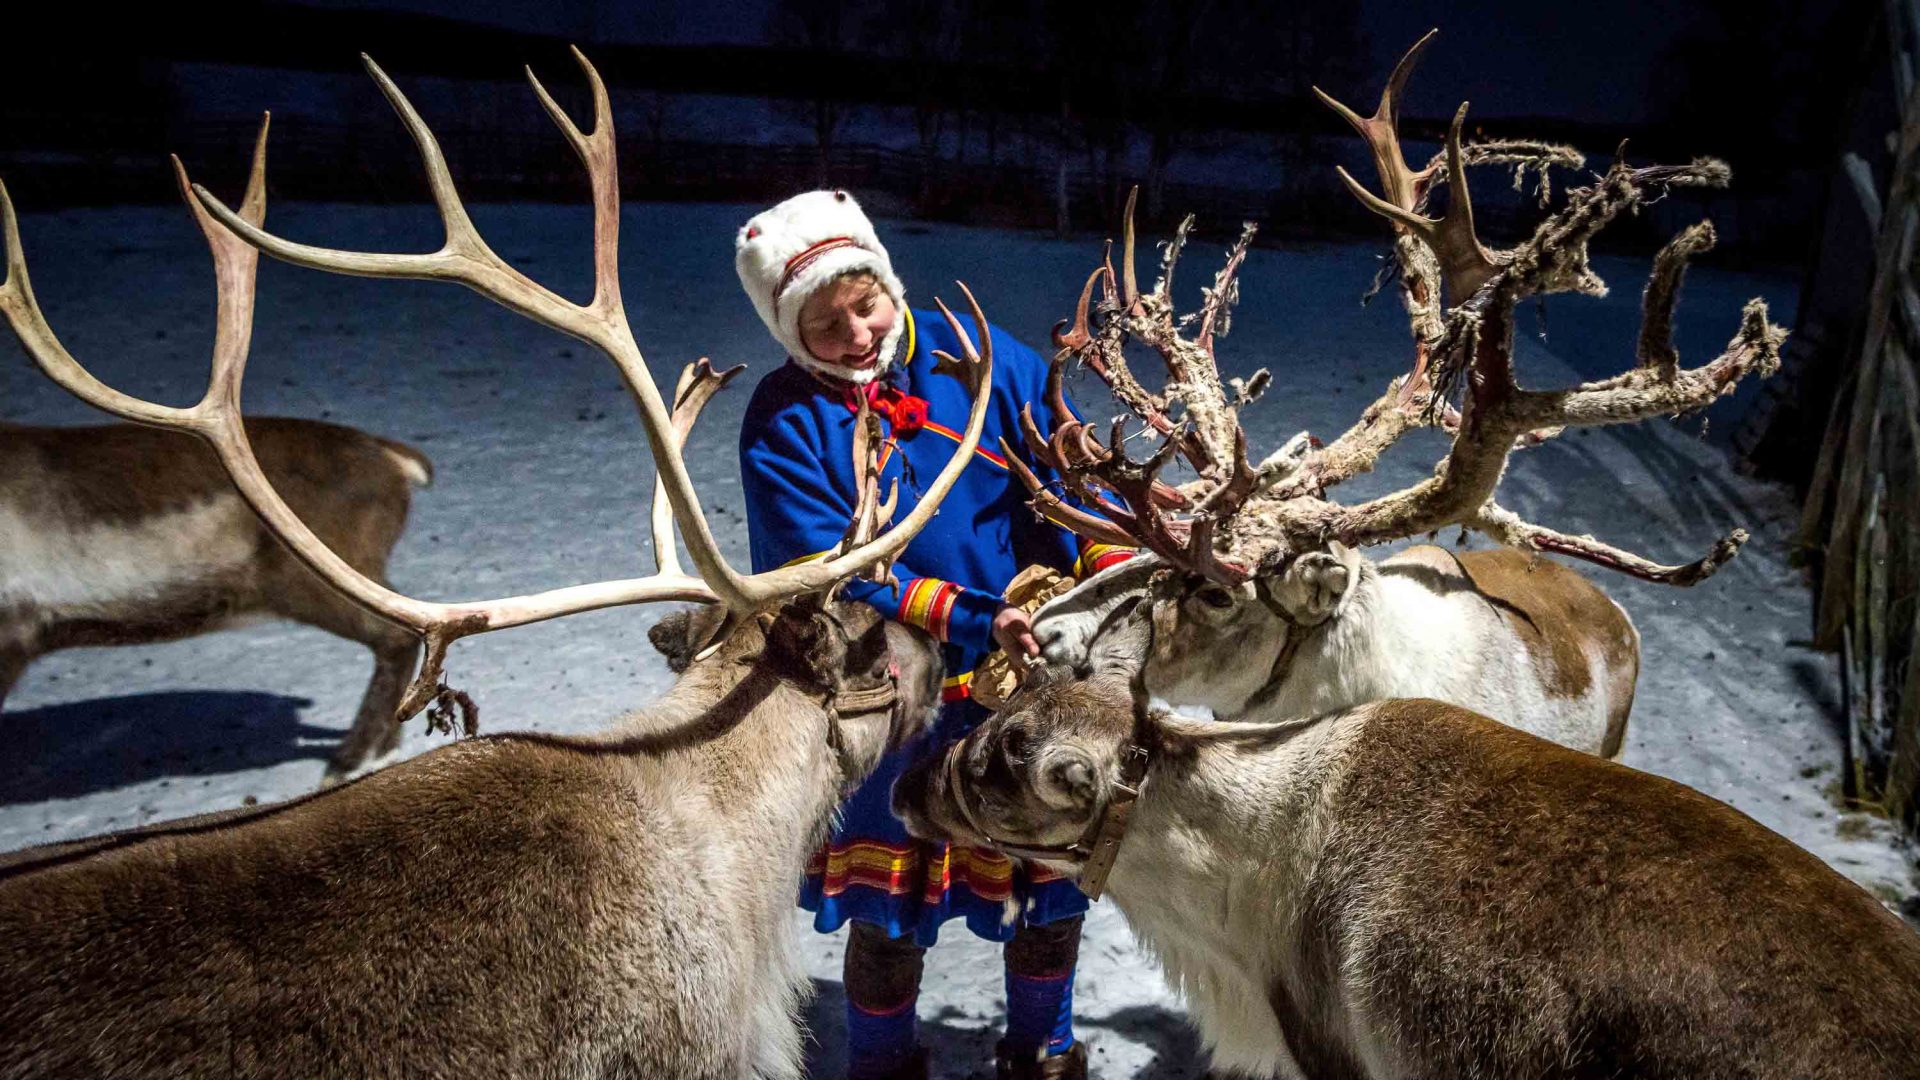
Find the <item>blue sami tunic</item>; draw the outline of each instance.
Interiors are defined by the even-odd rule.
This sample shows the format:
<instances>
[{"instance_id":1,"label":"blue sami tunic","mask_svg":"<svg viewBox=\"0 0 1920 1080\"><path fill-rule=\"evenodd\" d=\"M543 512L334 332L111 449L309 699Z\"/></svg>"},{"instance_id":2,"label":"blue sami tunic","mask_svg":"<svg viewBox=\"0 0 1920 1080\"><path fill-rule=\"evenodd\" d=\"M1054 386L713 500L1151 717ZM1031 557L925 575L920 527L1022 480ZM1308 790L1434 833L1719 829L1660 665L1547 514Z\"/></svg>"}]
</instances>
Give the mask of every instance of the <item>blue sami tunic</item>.
<instances>
[{"instance_id":1,"label":"blue sami tunic","mask_svg":"<svg viewBox=\"0 0 1920 1080\"><path fill-rule=\"evenodd\" d=\"M908 763L966 734L988 714L968 698L967 680L993 647L991 624L1006 585L1026 565L1043 564L1071 574L1121 556L1103 545L1079 545L1070 533L1039 520L1026 504L1026 491L1000 455L1003 436L1044 481L1054 477L1030 457L1019 434L1019 411L1028 403L1043 434L1051 434L1054 419L1044 399L1047 365L1038 354L994 327L991 400L978 450L927 526L914 538L894 567L898 587L851 581L840 594L931 632L945 643L945 706L930 736L893 752L847 801L826 846L810 863L800 899L824 933L855 917L932 946L943 921L962 917L977 935L1006 941L1023 921L1041 924L1085 913L1088 901L1072 882L991 851L915 841L890 811L890 788ZM790 362L761 379L744 418L740 449L754 572L820 556L839 543L853 512L852 440L856 418L843 391ZM956 451L972 404L961 381L934 373L933 349L962 354L951 329L937 312L908 312L900 353L885 379L890 386L928 401L926 427L889 443L882 454L881 491L900 480L896 521L904 518Z\"/></svg>"}]
</instances>

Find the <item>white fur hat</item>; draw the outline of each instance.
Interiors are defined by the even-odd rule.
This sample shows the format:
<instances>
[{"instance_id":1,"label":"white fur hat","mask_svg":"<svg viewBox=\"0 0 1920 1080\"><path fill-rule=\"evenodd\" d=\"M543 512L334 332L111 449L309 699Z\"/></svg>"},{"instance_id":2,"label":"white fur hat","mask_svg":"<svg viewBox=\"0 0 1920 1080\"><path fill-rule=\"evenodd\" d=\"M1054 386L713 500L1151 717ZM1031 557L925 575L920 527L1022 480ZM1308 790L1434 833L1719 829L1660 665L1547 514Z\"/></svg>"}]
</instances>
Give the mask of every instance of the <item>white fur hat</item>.
<instances>
[{"instance_id":1,"label":"white fur hat","mask_svg":"<svg viewBox=\"0 0 1920 1080\"><path fill-rule=\"evenodd\" d=\"M863 385L881 376L892 362L907 321L904 309L904 287L892 269L889 256L857 202L844 190L818 190L795 196L753 217L740 231L736 240L736 267L741 283L770 332L795 360L811 370L835 379ZM803 346L798 326L799 313L813 291L841 276L856 271L871 272L902 312L880 347L878 361L872 368L856 372L818 361Z\"/></svg>"}]
</instances>

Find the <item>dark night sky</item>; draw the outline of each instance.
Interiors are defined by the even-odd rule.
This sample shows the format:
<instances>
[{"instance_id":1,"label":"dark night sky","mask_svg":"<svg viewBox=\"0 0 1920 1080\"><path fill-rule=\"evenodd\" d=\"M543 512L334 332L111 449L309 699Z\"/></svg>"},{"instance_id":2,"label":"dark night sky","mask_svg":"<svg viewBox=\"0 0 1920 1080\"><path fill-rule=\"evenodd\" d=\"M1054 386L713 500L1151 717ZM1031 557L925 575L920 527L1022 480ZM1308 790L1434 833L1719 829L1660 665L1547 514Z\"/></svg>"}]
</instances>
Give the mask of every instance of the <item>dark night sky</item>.
<instances>
[{"instance_id":1,"label":"dark night sky","mask_svg":"<svg viewBox=\"0 0 1920 1080\"><path fill-rule=\"evenodd\" d=\"M217 153L227 125L245 126L256 108L273 107L286 124L316 124L315 140L357 162L379 106L350 63L363 47L418 84L442 115L468 110L468 128L501 130L501 115L538 121L519 96L501 106L519 60L558 64L558 41L624 49L625 86L677 163L648 172L647 198L763 198L770 182L818 180L830 161L862 184L912 200L922 216L1074 223L1024 178L995 206L939 190L900 155L934 150L964 161L969 124L988 116L986 146L1020 147L995 166L1035 170L1034 148L1075 185L1074 207L1112 202L1104 156L1120 145L1120 167L1191 188L1188 205L1222 218L1251 214L1295 235L1342 228L1338 213L1353 209L1321 168L1319 191L1298 164L1314 151L1305 141L1280 146L1275 134L1345 138L1336 121L1303 95L1295 62L1311 64L1329 92L1366 112L1395 60L1432 26L1442 32L1410 85L1403 111L1413 139L1432 138L1464 97L1488 134L1556 139L1602 155L1631 135L1631 152L1653 157L1722 156L1742 178L1738 209L1722 209L1724 248L1781 255L1804 250L1814 232L1855 90L1871 82L1854 69L1871 42L1868 0L1345 0L1342 7L1279 6L1304 0L1216 0L1195 27L1196 61L1137 27L1173 38L1193 4L1164 0L1020 0L1003 10L969 2L958 9L1034 19L1033 31L999 20L977 39L1032 49L1033 57L959 56L961 73L980 80L1009 69L1022 81L1010 97L1001 83L942 82L931 136L911 124L921 57L948 53L871 42L871 33L900 19L860 26L886 0L857 0L857 18L834 30L836 46L810 54L772 26L826 0L230 0L181 19L152 8L153 43L123 50L132 64L96 57L102 39L78 28L1 74L25 70L0 123L15 123L16 174L47 199L137 199L152 178L130 164L132 150ZM397 198L377 168L319 163L280 174L305 197ZM468 178L498 199L536 193L538 167L511 161ZM810 99L848 103L828 133L822 145ZM747 166L713 148L780 147ZM1050 135L1057 86L1071 123ZM1246 26L1261 16L1272 21L1270 44ZM144 93L145 113L122 105L129 87ZM1127 126L1118 144L1101 124L1116 116ZM200 40L243 25L252 32L232 40ZM666 177L714 178L703 191ZM1339 204L1326 215L1307 207L1317 196ZM993 141L1005 116L1019 117L1001 143ZM794 155L821 146L817 169ZM1155 144L1148 130L1156 121L1172 133ZM1166 110L1146 95L1172 93Z\"/></svg>"},{"instance_id":2,"label":"dark night sky","mask_svg":"<svg viewBox=\"0 0 1920 1080\"><path fill-rule=\"evenodd\" d=\"M1411 89L1413 112L1440 115L1450 112L1459 94L1472 94L1477 115L1538 115L1630 124L1644 120L1649 78L1661 52L1696 23L1697 4L1656 0L1609 0L1605 3L1544 0L1376 0L1362 3L1361 26L1369 41L1371 70L1386 73L1402 51L1429 27L1441 27L1442 37L1423 62L1422 76ZM448 16L512 29L607 43L752 44L761 43L773 0L649 0L645 3L581 0L480 4L458 0L294 0L312 7L401 11Z\"/></svg>"}]
</instances>

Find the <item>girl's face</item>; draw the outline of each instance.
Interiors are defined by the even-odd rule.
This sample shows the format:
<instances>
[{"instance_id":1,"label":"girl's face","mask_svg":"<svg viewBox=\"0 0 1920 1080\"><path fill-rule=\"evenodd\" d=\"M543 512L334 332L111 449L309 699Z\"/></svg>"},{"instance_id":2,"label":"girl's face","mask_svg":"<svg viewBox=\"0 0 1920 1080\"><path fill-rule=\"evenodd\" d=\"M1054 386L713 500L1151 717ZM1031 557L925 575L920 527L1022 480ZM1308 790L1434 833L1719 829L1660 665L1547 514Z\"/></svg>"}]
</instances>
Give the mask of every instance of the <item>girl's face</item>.
<instances>
[{"instance_id":1,"label":"girl's face","mask_svg":"<svg viewBox=\"0 0 1920 1080\"><path fill-rule=\"evenodd\" d=\"M812 293L801 310L799 325L801 341L815 360L853 372L871 369L878 362L880 346L894 326L898 311L891 298L875 279L864 274L839 278Z\"/></svg>"}]
</instances>

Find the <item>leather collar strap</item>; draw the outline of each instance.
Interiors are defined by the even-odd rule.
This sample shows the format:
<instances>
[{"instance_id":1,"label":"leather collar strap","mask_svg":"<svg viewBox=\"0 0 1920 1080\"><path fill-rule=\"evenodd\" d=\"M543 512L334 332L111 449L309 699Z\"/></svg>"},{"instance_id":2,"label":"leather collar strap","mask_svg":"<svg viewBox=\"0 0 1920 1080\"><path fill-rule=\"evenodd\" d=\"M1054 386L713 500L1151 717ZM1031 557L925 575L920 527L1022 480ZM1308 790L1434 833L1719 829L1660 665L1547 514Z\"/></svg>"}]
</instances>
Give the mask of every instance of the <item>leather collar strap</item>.
<instances>
[{"instance_id":1,"label":"leather collar strap","mask_svg":"<svg viewBox=\"0 0 1920 1080\"><path fill-rule=\"evenodd\" d=\"M892 708L898 702L897 677L890 674L888 681L867 689L837 691L829 697L828 706L842 716L873 712Z\"/></svg>"},{"instance_id":2,"label":"leather collar strap","mask_svg":"<svg viewBox=\"0 0 1920 1080\"><path fill-rule=\"evenodd\" d=\"M1256 597L1282 622L1286 629L1281 647L1271 668L1266 683L1243 705L1242 714L1262 708L1278 695L1300 649L1308 638L1329 622L1331 618L1312 625L1302 623L1293 617L1273 596L1265 578L1256 578L1254 584Z\"/></svg>"},{"instance_id":3,"label":"leather collar strap","mask_svg":"<svg viewBox=\"0 0 1920 1080\"><path fill-rule=\"evenodd\" d=\"M841 690L828 693L824 706L828 721L829 744L838 752L844 744L841 732L841 721L844 716L859 715L886 710L894 714L890 719L897 719L899 700L898 686L900 673L897 659L889 662L886 680L874 686L857 690Z\"/></svg>"},{"instance_id":4,"label":"leather collar strap","mask_svg":"<svg viewBox=\"0 0 1920 1080\"><path fill-rule=\"evenodd\" d=\"M1092 900L1101 898L1129 824L1132 811L1144 787L1151 760L1151 752L1135 737L1123 751L1120 773L1114 784L1115 790L1090 836L1089 848L1078 883L1079 889Z\"/></svg>"},{"instance_id":5,"label":"leather collar strap","mask_svg":"<svg viewBox=\"0 0 1920 1080\"><path fill-rule=\"evenodd\" d=\"M1269 577L1256 577L1253 581L1254 594L1261 604L1267 608L1273 615L1291 628L1301 628L1305 625L1296 620L1277 599L1273 594Z\"/></svg>"},{"instance_id":6,"label":"leather collar strap","mask_svg":"<svg viewBox=\"0 0 1920 1080\"><path fill-rule=\"evenodd\" d=\"M1114 866L1135 805L1143 791L1153 758L1142 736L1142 728L1148 721L1143 708L1135 733L1124 750L1115 790L1102 814L1076 844L1050 847L1021 847L995 842L995 846L1017 856L1075 860L1083 864L1077 886L1092 900L1100 899ZM1269 687L1277 685L1291 665L1300 647L1318 626L1302 625L1274 598L1265 580L1255 578L1255 597L1288 627L1285 638L1272 670ZM957 752L949 757L950 787L970 827L983 836L989 835L976 824L957 784L958 776L953 770ZM1136 687L1136 694L1144 692L1144 687Z\"/></svg>"}]
</instances>

